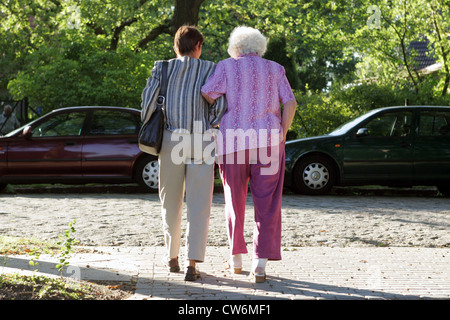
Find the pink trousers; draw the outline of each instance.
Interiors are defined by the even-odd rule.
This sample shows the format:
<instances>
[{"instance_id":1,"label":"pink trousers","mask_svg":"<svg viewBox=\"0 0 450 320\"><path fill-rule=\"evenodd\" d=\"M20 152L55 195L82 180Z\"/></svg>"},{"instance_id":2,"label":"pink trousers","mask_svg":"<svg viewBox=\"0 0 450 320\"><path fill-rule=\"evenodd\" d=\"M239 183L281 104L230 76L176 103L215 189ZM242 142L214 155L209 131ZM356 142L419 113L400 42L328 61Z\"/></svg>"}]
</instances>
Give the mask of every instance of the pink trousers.
<instances>
[{"instance_id":1,"label":"pink trousers","mask_svg":"<svg viewBox=\"0 0 450 320\"><path fill-rule=\"evenodd\" d=\"M231 254L243 254L248 253L244 237L245 210L249 181L250 189L254 205L254 218L255 222L253 236L254 258L266 258L270 260L281 260L281 206L285 163L284 143L274 148L254 149L227 155L219 158L219 167L224 187L225 211ZM271 160L268 164L268 155Z\"/></svg>"}]
</instances>

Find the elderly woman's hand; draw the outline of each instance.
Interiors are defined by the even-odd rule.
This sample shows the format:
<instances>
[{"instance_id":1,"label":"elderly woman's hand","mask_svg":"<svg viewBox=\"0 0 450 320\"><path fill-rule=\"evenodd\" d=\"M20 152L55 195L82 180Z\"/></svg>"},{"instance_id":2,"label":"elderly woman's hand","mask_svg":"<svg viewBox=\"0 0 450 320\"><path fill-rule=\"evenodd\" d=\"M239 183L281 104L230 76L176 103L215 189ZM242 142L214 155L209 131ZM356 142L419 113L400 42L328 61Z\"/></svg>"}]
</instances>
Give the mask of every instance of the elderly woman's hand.
<instances>
[{"instance_id":1,"label":"elderly woman's hand","mask_svg":"<svg viewBox=\"0 0 450 320\"><path fill-rule=\"evenodd\" d=\"M284 104L283 112L282 116L282 120L283 138L285 142L286 140L286 136L290 126L291 126L293 119L295 115L297 104L296 100L291 100Z\"/></svg>"}]
</instances>

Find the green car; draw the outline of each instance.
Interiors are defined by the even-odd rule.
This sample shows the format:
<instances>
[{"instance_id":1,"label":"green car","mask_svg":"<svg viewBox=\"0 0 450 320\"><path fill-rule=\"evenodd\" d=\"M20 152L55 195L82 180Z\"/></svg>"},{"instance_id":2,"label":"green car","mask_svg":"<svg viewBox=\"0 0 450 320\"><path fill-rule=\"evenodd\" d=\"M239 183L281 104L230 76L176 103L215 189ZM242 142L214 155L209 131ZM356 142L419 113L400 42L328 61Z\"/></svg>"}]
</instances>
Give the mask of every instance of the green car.
<instances>
[{"instance_id":1,"label":"green car","mask_svg":"<svg viewBox=\"0 0 450 320\"><path fill-rule=\"evenodd\" d=\"M446 196L450 196L450 107L426 106L405 106L377 109L355 119L327 135L295 140L286 142L286 162L285 185L300 194L319 195L328 193L333 186L380 185L401 187L433 185L438 187L439 191Z\"/></svg>"}]
</instances>

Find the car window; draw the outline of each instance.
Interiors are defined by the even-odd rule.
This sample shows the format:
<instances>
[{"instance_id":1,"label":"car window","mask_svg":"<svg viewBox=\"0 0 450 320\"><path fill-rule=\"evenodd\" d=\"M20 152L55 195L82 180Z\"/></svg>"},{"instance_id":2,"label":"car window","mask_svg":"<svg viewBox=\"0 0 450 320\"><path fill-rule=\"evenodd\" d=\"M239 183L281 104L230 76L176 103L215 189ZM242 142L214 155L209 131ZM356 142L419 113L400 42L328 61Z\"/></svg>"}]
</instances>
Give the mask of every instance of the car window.
<instances>
[{"instance_id":1,"label":"car window","mask_svg":"<svg viewBox=\"0 0 450 320\"><path fill-rule=\"evenodd\" d=\"M136 134L139 129L139 123L136 119L136 116L129 112L118 111L104 110L96 110L94 112L91 127L88 133L90 135L125 135Z\"/></svg>"},{"instance_id":2,"label":"car window","mask_svg":"<svg viewBox=\"0 0 450 320\"><path fill-rule=\"evenodd\" d=\"M411 127L412 113L410 112L395 112L393 113L385 113L374 118L367 122L364 127L368 129L368 135L374 137L396 137L409 136Z\"/></svg>"},{"instance_id":3,"label":"car window","mask_svg":"<svg viewBox=\"0 0 450 320\"><path fill-rule=\"evenodd\" d=\"M56 115L44 122L35 127L32 134L33 137L43 137L66 136L76 136L80 135L83 125L85 117L85 112L72 112L70 113L64 113Z\"/></svg>"},{"instance_id":4,"label":"car window","mask_svg":"<svg viewBox=\"0 0 450 320\"><path fill-rule=\"evenodd\" d=\"M450 135L450 111L445 112L439 111L423 111L420 113L419 136L439 136L446 135L444 136Z\"/></svg>"}]
</instances>

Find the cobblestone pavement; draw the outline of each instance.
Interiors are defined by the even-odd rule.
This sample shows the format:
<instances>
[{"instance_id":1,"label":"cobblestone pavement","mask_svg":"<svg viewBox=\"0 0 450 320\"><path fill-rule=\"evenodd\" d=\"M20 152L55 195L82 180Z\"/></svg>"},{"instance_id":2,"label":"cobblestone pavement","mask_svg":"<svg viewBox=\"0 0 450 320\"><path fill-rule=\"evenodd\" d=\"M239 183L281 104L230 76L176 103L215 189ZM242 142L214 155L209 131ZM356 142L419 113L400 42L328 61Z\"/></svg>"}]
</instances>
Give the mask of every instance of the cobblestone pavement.
<instances>
[{"instance_id":1,"label":"cobblestone pavement","mask_svg":"<svg viewBox=\"0 0 450 320\"><path fill-rule=\"evenodd\" d=\"M450 199L433 195L363 195L333 195L321 197L301 196L287 193L283 195L282 212L282 245L289 247L309 247L313 246L340 247L381 247L385 246L406 247L450 247ZM55 188L53 192L40 193L24 192L13 194L0 194L0 235L36 237L40 239L56 239L63 233L70 221L76 220L76 237L82 245L97 246L164 246L161 229L160 204L157 194L137 193L127 189L100 189L84 193L57 193L62 190ZM214 193L208 240L208 246L228 246L224 217L224 193ZM253 229L253 203L249 194L246 209L245 236L248 243L252 243ZM183 231L186 223L184 214L182 224ZM73 189L62 188L66 192ZM118 192L123 190L131 192Z\"/></svg>"},{"instance_id":2,"label":"cobblestone pavement","mask_svg":"<svg viewBox=\"0 0 450 320\"><path fill-rule=\"evenodd\" d=\"M133 193L97 193L84 194L43 193L7 194L0 195L0 235L36 237L53 239L65 229L69 221L76 219L76 236L88 250L71 257L71 277L98 280L116 280L136 283L136 290L131 299L148 300L164 299L185 300L268 300L367 299L450 299L450 199L434 196L343 196L309 197L286 194L283 201L283 260L269 263L267 269L268 278L264 284L253 284L248 279L251 254L245 258L243 275L230 275L222 269L222 262L227 258L228 252L223 223L223 194L215 194L214 199L207 258L200 266L201 278L195 282L185 282L183 273L168 273L160 263L164 251L160 236L159 203L156 195ZM27 272L29 257L9 256L0 260L0 272ZM40 255L39 272L47 274L57 274L54 257ZM247 208L248 242L251 253L252 213L253 208L250 195Z\"/></svg>"},{"instance_id":3,"label":"cobblestone pavement","mask_svg":"<svg viewBox=\"0 0 450 320\"><path fill-rule=\"evenodd\" d=\"M222 269L222 263L227 255L226 247L207 247L207 260L198 266L202 276L196 282L185 282L183 273L168 273L160 261L164 252L163 247L98 247L88 253L79 253L70 258L70 264L66 276L86 280L106 280L131 282L135 284L135 294L128 299L135 300L240 300L337 300L395 300L450 299L450 249L446 248L332 248L326 247L284 248L282 261L267 263L267 282L255 284L249 280L250 259L244 261L244 272L239 275L233 275ZM28 264L29 257L19 256L10 256L0 268L0 272L6 273L32 271ZM59 275L55 267L57 259L48 255L42 255L39 259L38 271L44 274Z\"/></svg>"}]
</instances>

